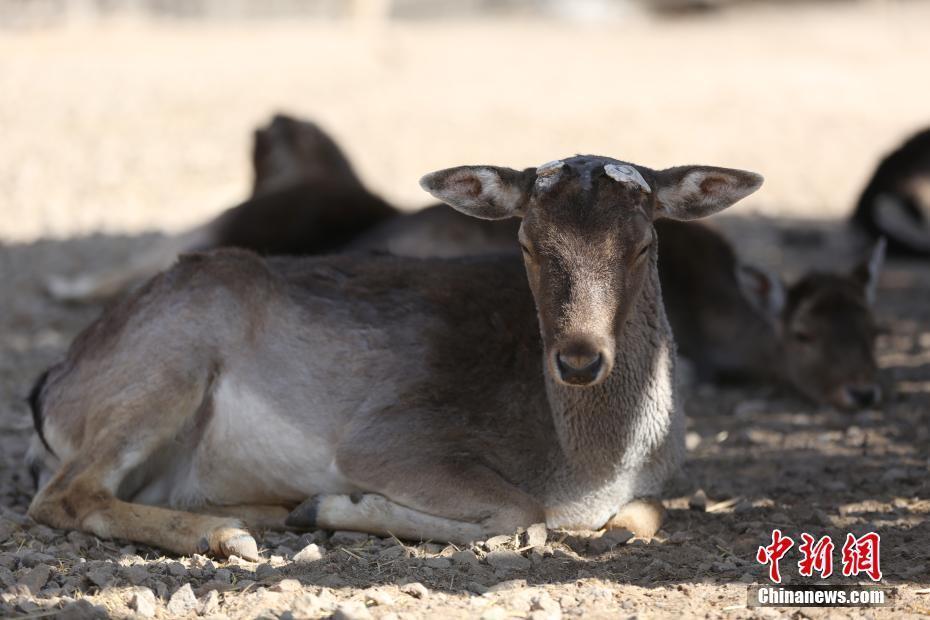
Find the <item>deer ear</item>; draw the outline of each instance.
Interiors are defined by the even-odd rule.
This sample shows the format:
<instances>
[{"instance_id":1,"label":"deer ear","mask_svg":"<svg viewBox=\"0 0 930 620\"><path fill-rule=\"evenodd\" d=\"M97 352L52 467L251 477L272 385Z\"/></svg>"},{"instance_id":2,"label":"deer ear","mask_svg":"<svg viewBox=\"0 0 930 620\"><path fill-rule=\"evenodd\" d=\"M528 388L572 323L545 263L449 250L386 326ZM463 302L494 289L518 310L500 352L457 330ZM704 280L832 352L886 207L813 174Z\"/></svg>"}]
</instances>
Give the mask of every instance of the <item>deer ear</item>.
<instances>
[{"instance_id":1,"label":"deer ear","mask_svg":"<svg viewBox=\"0 0 930 620\"><path fill-rule=\"evenodd\" d=\"M682 166L656 172L656 218L667 218L677 220L691 220L711 215L724 209L756 191L763 184L763 177L755 173L741 170L706 166Z\"/></svg>"},{"instance_id":2,"label":"deer ear","mask_svg":"<svg viewBox=\"0 0 930 620\"><path fill-rule=\"evenodd\" d=\"M873 247L869 257L856 266L851 274L853 278L862 285L866 300L869 305L873 305L876 299L878 282L884 262L886 251L886 241L885 237L880 237Z\"/></svg>"},{"instance_id":3,"label":"deer ear","mask_svg":"<svg viewBox=\"0 0 930 620\"><path fill-rule=\"evenodd\" d=\"M742 264L736 266L736 275L740 290L745 298L762 317L776 325L786 303L786 293L784 285L780 278L767 270L758 267Z\"/></svg>"},{"instance_id":4,"label":"deer ear","mask_svg":"<svg viewBox=\"0 0 930 620\"><path fill-rule=\"evenodd\" d=\"M430 173L420 179L420 186L435 197L463 213L481 219L495 220L513 217L522 217L535 177L535 168L519 171L503 167L481 166L459 166Z\"/></svg>"}]
</instances>

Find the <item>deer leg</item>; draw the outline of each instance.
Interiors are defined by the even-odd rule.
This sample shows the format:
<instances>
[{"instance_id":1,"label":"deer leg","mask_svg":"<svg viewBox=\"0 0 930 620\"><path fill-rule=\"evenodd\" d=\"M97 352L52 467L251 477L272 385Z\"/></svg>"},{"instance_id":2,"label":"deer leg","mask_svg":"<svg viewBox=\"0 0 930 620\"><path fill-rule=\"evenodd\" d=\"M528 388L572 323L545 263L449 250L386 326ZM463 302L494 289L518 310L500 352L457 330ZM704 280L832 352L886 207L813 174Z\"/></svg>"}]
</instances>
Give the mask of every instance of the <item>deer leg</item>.
<instances>
[{"instance_id":1,"label":"deer leg","mask_svg":"<svg viewBox=\"0 0 930 620\"><path fill-rule=\"evenodd\" d=\"M284 506L264 505L241 505L229 506L207 505L195 509L198 513L236 518L247 524L251 530L267 530L280 531L292 529L285 523L291 511Z\"/></svg>"},{"instance_id":2,"label":"deer leg","mask_svg":"<svg viewBox=\"0 0 930 620\"><path fill-rule=\"evenodd\" d=\"M624 528L641 538L651 538L662 526L666 512L661 502L655 498L642 498L633 500L624 505L608 522L604 528L609 529Z\"/></svg>"},{"instance_id":3,"label":"deer leg","mask_svg":"<svg viewBox=\"0 0 930 620\"><path fill-rule=\"evenodd\" d=\"M158 547L183 555L209 552L224 557L234 554L252 560L258 559L257 545L240 520L193 513L127 502L116 498L103 482L113 470L107 466L107 461L85 464L80 459L70 461L58 472L34 499L28 513L38 521L62 529L79 529L103 538L121 538Z\"/></svg>"},{"instance_id":4,"label":"deer leg","mask_svg":"<svg viewBox=\"0 0 930 620\"><path fill-rule=\"evenodd\" d=\"M348 529L415 540L431 540L465 543L492 535L513 533L517 528L545 521L544 510L537 500L508 482L495 472L472 462L417 458L411 459L410 453L373 455L353 449L340 451L337 461L340 470L358 487L369 491L358 495L319 495L304 502L289 517L288 524L296 527L334 529Z\"/></svg>"}]
</instances>

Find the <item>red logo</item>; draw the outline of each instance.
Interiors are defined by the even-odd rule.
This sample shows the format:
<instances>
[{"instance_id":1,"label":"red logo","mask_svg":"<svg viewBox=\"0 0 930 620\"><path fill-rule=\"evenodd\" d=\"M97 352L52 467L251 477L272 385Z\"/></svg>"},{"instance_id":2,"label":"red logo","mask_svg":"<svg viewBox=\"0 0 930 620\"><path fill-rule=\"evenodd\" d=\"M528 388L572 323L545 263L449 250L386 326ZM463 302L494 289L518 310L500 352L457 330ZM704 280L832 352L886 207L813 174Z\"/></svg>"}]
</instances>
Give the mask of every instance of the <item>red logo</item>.
<instances>
[{"instance_id":1,"label":"red logo","mask_svg":"<svg viewBox=\"0 0 930 620\"><path fill-rule=\"evenodd\" d=\"M876 582L882 580L882 573L880 567L880 535L874 531L857 538L852 532L847 534L845 543L842 548L842 574L847 577L858 576L863 573ZM813 577L815 570L823 580L833 574L833 554L835 546L830 536L824 536L818 539L807 533L801 533L802 542L797 548L803 557L798 561L799 575L807 577ZM774 529L771 536L772 542L768 545L759 547L755 559L761 564L769 566L769 579L774 583L781 583L779 562L794 545L794 541L778 529Z\"/></svg>"},{"instance_id":2,"label":"red logo","mask_svg":"<svg viewBox=\"0 0 930 620\"><path fill-rule=\"evenodd\" d=\"M842 549L842 559L843 565L842 572L844 576L856 576L864 572L874 581L880 581L882 577L880 566L880 535L874 532L870 532L857 539L851 532L847 534L846 541Z\"/></svg>"},{"instance_id":3,"label":"red logo","mask_svg":"<svg viewBox=\"0 0 930 620\"><path fill-rule=\"evenodd\" d=\"M775 529L772 533L772 543L766 547L760 546L758 549L756 558L759 563L763 564L769 564L769 577L772 582L777 583L781 583L781 577L779 569L779 561L787 552L794 545L794 541L789 537L784 537L779 529Z\"/></svg>"},{"instance_id":4,"label":"red logo","mask_svg":"<svg viewBox=\"0 0 930 620\"><path fill-rule=\"evenodd\" d=\"M798 563L800 575L810 577L815 569L819 573L821 578L825 579L833 573L833 556L834 544L830 536L823 536L815 543L814 537L806 533L801 533L802 543L798 548L804 557Z\"/></svg>"}]
</instances>

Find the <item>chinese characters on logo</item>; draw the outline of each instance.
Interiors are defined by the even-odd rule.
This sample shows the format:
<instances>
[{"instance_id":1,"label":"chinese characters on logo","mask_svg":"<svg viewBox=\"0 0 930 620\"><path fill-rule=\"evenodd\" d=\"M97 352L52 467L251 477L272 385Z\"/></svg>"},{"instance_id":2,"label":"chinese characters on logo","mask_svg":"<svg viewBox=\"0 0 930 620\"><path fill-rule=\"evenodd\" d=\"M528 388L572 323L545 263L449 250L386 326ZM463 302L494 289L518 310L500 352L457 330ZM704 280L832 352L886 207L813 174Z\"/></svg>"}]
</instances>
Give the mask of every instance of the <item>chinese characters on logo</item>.
<instances>
[{"instance_id":1,"label":"chinese characters on logo","mask_svg":"<svg viewBox=\"0 0 930 620\"><path fill-rule=\"evenodd\" d=\"M863 573L876 582L882 579L880 564L880 536L873 531L858 538L849 532L841 551L842 557L842 575L847 576L858 576ZM834 573L833 562L834 543L828 535L817 539L807 533L801 533L802 543L797 547L802 557L798 562L800 576L810 577L817 573L824 580ZM774 583L782 583L779 562L795 544L793 539L783 535L779 528L772 531L771 544L758 547L756 559L759 563L769 567L769 579Z\"/></svg>"}]
</instances>

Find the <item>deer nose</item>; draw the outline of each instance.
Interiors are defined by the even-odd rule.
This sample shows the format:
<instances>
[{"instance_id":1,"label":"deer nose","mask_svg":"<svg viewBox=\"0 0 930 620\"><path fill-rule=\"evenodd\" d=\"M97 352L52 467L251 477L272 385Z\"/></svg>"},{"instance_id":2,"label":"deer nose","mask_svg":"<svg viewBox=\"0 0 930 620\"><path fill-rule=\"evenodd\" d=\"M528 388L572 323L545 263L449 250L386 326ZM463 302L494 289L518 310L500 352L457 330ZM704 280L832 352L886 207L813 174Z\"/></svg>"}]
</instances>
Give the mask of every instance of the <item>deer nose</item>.
<instances>
[{"instance_id":1,"label":"deer nose","mask_svg":"<svg viewBox=\"0 0 930 620\"><path fill-rule=\"evenodd\" d=\"M566 383L580 386L593 384L599 377L604 364L604 358L600 351L590 346L580 345L582 346L570 346L556 353L556 364L560 379Z\"/></svg>"},{"instance_id":2,"label":"deer nose","mask_svg":"<svg viewBox=\"0 0 930 620\"><path fill-rule=\"evenodd\" d=\"M860 407L868 407L878 403L881 397L881 390L876 384L861 386L847 386L846 391L849 401Z\"/></svg>"}]
</instances>

